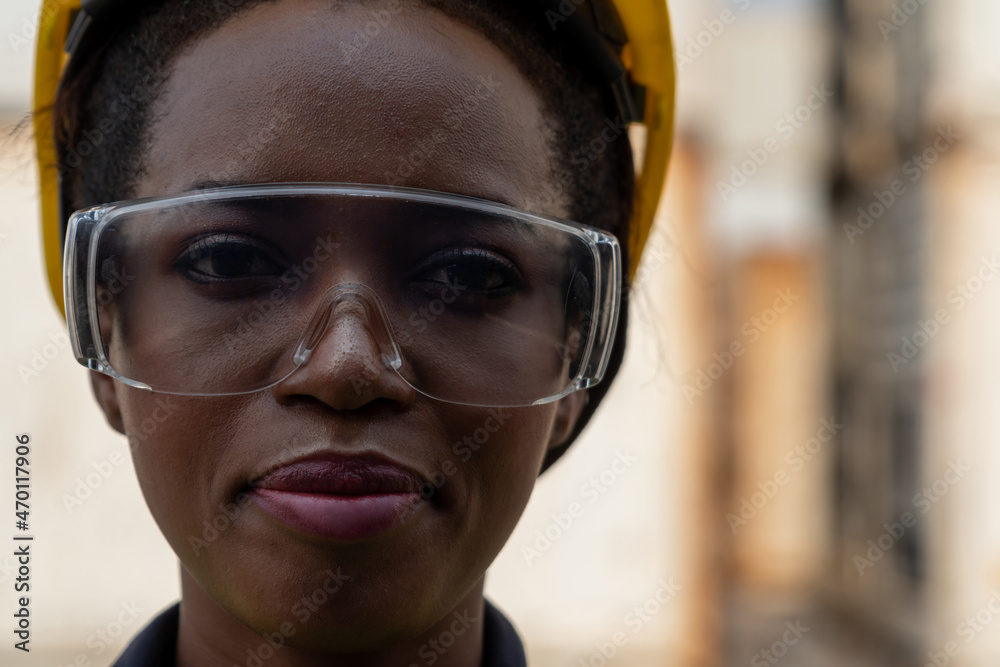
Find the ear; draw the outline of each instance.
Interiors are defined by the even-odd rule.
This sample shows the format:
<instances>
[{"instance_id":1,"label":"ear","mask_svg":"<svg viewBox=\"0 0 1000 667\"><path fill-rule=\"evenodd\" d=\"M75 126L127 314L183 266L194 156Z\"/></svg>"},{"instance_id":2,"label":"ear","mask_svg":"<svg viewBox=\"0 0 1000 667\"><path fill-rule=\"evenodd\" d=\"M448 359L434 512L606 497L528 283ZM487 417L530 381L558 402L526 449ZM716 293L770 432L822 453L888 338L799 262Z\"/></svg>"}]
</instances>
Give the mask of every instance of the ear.
<instances>
[{"instance_id":1,"label":"ear","mask_svg":"<svg viewBox=\"0 0 1000 667\"><path fill-rule=\"evenodd\" d=\"M103 411L110 426L125 436L125 429L113 379L105 374L91 370L90 375L92 390L97 401Z\"/></svg>"},{"instance_id":2,"label":"ear","mask_svg":"<svg viewBox=\"0 0 1000 667\"><path fill-rule=\"evenodd\" d=\"M547 449L556 449L568 440L583 409L589 401L589 395L587 390L579 390L564 397L557 402L556 413Z\"/></svg>"}]
</instances>

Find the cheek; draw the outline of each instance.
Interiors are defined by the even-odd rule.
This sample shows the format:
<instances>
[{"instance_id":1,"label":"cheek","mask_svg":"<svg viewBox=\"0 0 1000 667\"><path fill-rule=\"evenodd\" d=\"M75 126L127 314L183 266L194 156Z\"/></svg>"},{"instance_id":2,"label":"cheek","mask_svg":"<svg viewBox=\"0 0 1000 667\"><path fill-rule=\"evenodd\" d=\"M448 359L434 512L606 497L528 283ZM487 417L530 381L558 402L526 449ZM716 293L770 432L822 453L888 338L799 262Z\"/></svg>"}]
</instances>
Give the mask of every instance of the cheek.
<instances>
[{"instance_id":1,"label":"cheek","mask_svg":"<svg viewBox=\"0 0 1000 667\"><path fill-rule=\"evenodd\" d=\"M119 386L120 404L138 481L147 504L160 529L179 555L187 537L200 524L222 497L221 480L225 479L231 436L246 411L245 402L232 397L194 398L152 393Z\"/></svg>"},{"instance_id":2,"label":"cheek","mask_svg":"<svg viewBox=\"0 0 1000 667\"><path fill-rule=\"evenodd\" d=\"M454 435L452 453L458 453L455 465L468 468L463 475L470 488L469 498L460 499L469 503L466 519L478 525L470 525L470 532L478 533L490 552L490 561L503 545L519 520L534 487L545 453L555 414L555 403L527 408L490 410L482 413L477 421L466 421L465 429Z\"/></svg>"}]
</instances>

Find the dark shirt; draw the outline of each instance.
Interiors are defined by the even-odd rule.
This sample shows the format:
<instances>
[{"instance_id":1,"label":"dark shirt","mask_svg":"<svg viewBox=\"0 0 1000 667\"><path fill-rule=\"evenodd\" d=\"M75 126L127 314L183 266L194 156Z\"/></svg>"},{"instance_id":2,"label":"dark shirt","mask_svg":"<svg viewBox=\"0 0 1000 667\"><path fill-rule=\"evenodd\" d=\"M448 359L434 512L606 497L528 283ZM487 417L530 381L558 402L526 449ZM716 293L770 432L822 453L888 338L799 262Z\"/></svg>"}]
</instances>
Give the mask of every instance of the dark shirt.
<instances>
[{"instance_id":1,"label":"dark shirt","mask_svg":"<svg viewBox=\"0 0 1000 667\"><path fill-rule=\"evenodd\" d=\"M175 651L178 633L179 603L175 603L151 620L131 641L112 667L175 667ZM490 601L485 600L483 658L482 667L526 667L526 659L522 642L513 625Z\"/></svg>"}]
</instances>

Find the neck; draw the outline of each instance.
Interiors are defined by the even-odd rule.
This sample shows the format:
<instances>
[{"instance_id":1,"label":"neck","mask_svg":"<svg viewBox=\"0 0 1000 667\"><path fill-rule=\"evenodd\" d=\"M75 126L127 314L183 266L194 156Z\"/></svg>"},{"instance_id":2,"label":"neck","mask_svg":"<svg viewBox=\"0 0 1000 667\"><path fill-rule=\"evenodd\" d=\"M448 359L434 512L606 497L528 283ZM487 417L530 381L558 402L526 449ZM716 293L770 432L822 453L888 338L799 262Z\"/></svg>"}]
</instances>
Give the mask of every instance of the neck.
<instances>
[{"instance_id":1,"label":"neck","mask_svg":"<svg viewBox=\"0 0 1000 667\"><path fill-rule=\"evenodd\" d=\"M224 609L181 567L181 592L177 653L177 667L406 667L416 664L433 664L437 667L479 667L482 663L484 617L483 578L459 602L426 631L415 637L362 652L332 654L294 645L294 635L287 638L271 636L271 641L246 626Z\"/></svg>"}]
</instances>

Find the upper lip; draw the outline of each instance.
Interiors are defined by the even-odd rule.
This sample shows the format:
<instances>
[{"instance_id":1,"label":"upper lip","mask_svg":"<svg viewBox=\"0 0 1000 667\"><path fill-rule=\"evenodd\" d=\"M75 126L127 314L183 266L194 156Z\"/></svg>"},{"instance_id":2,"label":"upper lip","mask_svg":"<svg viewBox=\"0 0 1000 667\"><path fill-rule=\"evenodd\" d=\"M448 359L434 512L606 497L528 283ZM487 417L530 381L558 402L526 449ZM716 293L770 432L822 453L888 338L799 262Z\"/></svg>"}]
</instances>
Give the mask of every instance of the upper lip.
<instances>
[{"instance_id":1,"label":"upper lip","mask_svg":"<svg viewBox=\"0 0 1000 667\"><path fill-rule=\"evenodd\" d=\"M425 483L421 476L399 463L378 453L344 454L333 452L321 452L281 463L250 482L250 488L262 488L289 492L355 496L398 493L420 493Z\"/></svg>"}]
</instances>

